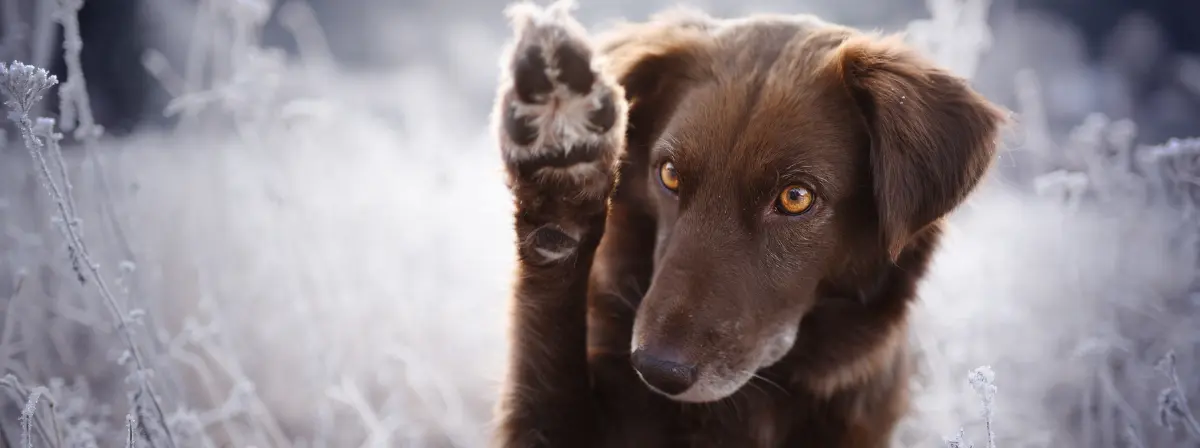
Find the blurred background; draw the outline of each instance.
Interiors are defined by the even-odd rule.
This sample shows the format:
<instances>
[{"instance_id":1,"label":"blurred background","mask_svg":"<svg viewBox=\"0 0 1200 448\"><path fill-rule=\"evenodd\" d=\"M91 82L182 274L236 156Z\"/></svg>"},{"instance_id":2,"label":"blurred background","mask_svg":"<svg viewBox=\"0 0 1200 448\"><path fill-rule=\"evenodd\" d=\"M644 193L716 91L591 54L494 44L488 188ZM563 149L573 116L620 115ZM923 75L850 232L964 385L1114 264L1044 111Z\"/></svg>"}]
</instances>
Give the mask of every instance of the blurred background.
<instances>
[{"instance_id":1,"label":"blurred background","mask_svg":"<svg viewBox=\"0 0 1200 448\"><path fill-rule=\"evenodd\" d=\"M1086 114L1094 112L1144 123L1141 138L1152 141L1196 133L1199 89L1196 83L1200 33L1193 21L1200 16L1200 3L1182 0L990 0L987 20L996 38L976 77L978 86L999 102L1014 103L1013 72L1027 68L1038 70L1052 99L1048 112L1058 126L1071 126ZM471 100L490 102L493 58L509 31L500 13L505 1L463 1L308 0L315 15L315 24L324 32L332 57L343 70L382 71L421 67L436 71ZM90 49L82 55L98 120L113 132L127 132L135 127L162 123L161 112L170 95L147 74L127 68L139 65L147 48L181 55L192 33L183 33L194 3L171 0L100 0L87 2L80 14L82 36ZM894 30L930 15L924 0L879 0L731 1L699 0L684 2L633 1L579 2L578 17L592 26L617 18L641 19L662 8L678 4L697 7L721 17L760 12L810 12L847 25ZM261 44L285 50L297 57L299 44L284 24L284 18L275 7L261 30ZM62 76L66 66L56 56L53 72ZM27 5L41 0L23 0Z\"/></svg>"},{"instance_id":2,"label":"blurred background","mask_svg":"<svg viewBox=\"0 0 1200 448\"><path fill-rule=\"evenodd\" d=\"M40 168L10 123L0 158L0 371L0 442L15 445L28 433L37 446L122 446L131 417L136 446L484 447L505 357L506 292L512 268L510 206L488 124L501 51L509 36L502 0L1 0L0 58L43 66L67 84L49 91L37 114L57 119L65 177L53 166L53 183L72 195L65 213L39 179ZM920 358L913 413L897 436L897 446L936 446L962 429L979 446L987 440L980 404L965 379L970 368L991 365L999 392L993 411L997 443L1007 447L1199 446L1200 431L1186 398L1199 394L1196 206L1200 199L1200 133L1200 2L1192 0L783 0L581 1L575 15L592 30L682 4L723 18L761 12L816 14L828 20L869 29L908 31L913 42L1018 116L992 179L954 217L944 248L923 288L912 337ZM63 222L78 222L79 241L63 239ZM74 64L71 44L76 24L82 48Z\"/></svg>"}]
</instances>

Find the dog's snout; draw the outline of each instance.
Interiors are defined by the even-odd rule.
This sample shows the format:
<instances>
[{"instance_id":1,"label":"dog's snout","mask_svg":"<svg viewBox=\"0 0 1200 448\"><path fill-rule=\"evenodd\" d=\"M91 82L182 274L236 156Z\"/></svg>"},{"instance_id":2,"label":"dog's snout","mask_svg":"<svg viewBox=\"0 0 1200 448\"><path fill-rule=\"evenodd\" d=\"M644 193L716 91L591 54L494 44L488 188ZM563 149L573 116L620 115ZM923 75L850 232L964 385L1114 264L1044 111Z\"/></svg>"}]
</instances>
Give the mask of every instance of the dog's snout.
<instances>
[{"instance_id":1,"label":"dog's snout","mask_svg":"<svg viewBox=\"0 0 1200 448\"><path fill-rule=\"evenodd\" d=\"M682 362L671 356L651 351L644 348L639 348L632 353L631 360L634 367L646 383L665 394L672 395L680 394L688 390L697 381L697 369L694 365Z\"/></svg>"}]
</instances>

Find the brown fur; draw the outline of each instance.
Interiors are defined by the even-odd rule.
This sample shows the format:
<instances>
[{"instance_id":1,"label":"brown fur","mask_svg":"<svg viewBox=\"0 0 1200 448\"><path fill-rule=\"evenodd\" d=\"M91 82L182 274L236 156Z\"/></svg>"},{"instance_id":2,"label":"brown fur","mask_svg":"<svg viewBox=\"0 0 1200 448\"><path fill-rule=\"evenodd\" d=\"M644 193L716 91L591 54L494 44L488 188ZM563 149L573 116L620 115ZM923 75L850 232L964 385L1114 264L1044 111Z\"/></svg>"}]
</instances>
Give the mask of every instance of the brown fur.
<instances>
[{"instance_id":1,"label":"brown fur","mask_svg":"<svg viewBox=\"0 0 1200 448\"><path fill-rule=\"evenodd\" d=\"M722 21L693 12L673 11L590 38L559 3L545 11L524 3L510 10L518 36L506 60L494 118L515 201L519 261L515 284L510 372L497 412L496 445L506 447L793 447L884 447L907 407L906 313L940 236L940 220L966 198L990 166L1003 113L958 79L918 55L897 38L864 33L807 16L758 16ZM800 216L784 216L772 207L780 190L798 183L813 193L816 205ZM672 161L681 178L677 193L664 188L657 175L664 161Z\"/></svg>"}]
</instances>

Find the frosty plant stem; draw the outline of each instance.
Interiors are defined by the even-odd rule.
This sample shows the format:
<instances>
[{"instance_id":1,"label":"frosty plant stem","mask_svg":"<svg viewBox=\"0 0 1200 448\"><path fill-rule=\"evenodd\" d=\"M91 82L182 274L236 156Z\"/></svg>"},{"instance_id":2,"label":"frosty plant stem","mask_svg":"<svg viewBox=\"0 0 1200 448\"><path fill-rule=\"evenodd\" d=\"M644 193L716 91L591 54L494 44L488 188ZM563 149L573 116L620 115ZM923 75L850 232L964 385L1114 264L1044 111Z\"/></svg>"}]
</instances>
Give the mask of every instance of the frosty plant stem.
<instances>
[{"instance_id":1,"label":"frosty plant stem","mask_svg":"<svg viewBox=\"0 0 1200 448\"><path fill-rule=\"evenodd\" d=\"M126 448L136 448L136 442L137 420L132 414L127 414L126 417Z\"/></svg>"},{"instance_id":2,"label":"frosty plant stem","mask_svg":"<svg viewBox=\"0 0 1200 448\"><path fill-rule=\"evenodd\" d=\"M969 382L978 395L983 407L983 416L985 421L987 446L989 448L996 448L995 439L995 435L993 427L993 409L994 401L997 389L994 383L995 375L990 366L981 366L971 371L967 378Z\"/></svg>"},{"instance_id":3,"label":"frosty plant stem","mask_svg":"<svg viewBox=\"0 0 1200 448\"><path fill-rule=\"evenodd\" d=\"M74 264L82 281L86 272L94 281L105 304L116 323L116 329L126 341L128 358L132 360L136 369L134 373L139 388L152 405L165 436L165 447L172 448L176 445L165 420L159 397L154 393L147 377L152 371L148 368L145 358L135 340L131 324L136 318L124 309L113 293L99 270L99 265L94 262L80 232L80 221L72 207L73 199L67 197L52 176L43 141L36 136L34 122L29 116L29 111L43 98L45 91L57 84L58 79L43 69L15 61L7 66L0 62L0 89L7 98L5 104L9 110L8 118L16 124L34 161L34 168L55 204L61 221L59 227L66 239ZM39 119L39 128L48 126L52 129L39 129L47 136L46 143L53 146L58 144L52 133L53 119ZM51 156L61 159L61 154L55 151Z\"/></svg>"},{"instance_id":4,"label":"frosty plant stem","mask_svg":"<svg viewBox=\"0 0 1200 448\"><path fill-rule=\"evenodd\" d=\"M1195 439L1200 440L1200 423L1192 413L1182 384L1177 373L1175 355L1173 351L1169 351L1157 362L1156 367L1170 382L1169 386L1162 391L1159 397L1159 423L1170 430L1174 429L1174 423L1181 423Z\"/></svg>"},{"instance_id":5,"label":"frosty plant stem","mask_svg":"<svg viewBox=\"0 0 1200 448\"><path fill-rule=\"evenodd\" d=\"M92 113L80 56L83 44L79 29L78 13L84 4L83 0L58 0L59 7L55 14L55 18L63 27L64 60L68 73L68 79L60 87L60 127L66 131L74 131L76 139L92 141L103 131L95 122Z\"/></svg>"},{"instance_id":6,"label":"frosty plant stem","mask_svg":"<svg viewBox=\"0 0 1200 448\"><path fill-rule=\"evenodd\" d=\"M39 400L44 393L44 389L38 388L32 391L21 413L21 417L22 437L25 448L33 448L33 423Z\"/></svg>"},{"instance_id":7,"label":"frosty plant stem","mask_svg":"<svg viewBox=\"0 0 1200 448\"><path fill-rule=\"evenodd\" d=\"M44 387L36 387L31 390L27 389L13 374L7 374L0 378L0 388L15 402L20 403L24 401L25 405L20 414L21 438L20 445L27 448L32 442L34 430L50 447L63 447L60 419L57 410L57 404ZM37 411L40 402L45 402L49 411L49 418L39 418ZM0 443L8 441L7 436L0 431ZM49 428L46 427L45 421L49 421Z\"/></svg>"},{"instance_id":8,"label":"frosty plant stem","mask_svg":"<svg viewBox=\"0 0 1200 448\"><path fill-rule=\"evenodd\" d=\"M975 391L979 398L983 408L982 413L984 420L986 432L987 448L996 448L995 433L993 428L994 402L997 389L995 385L995 375L990 366L984 365L970 371L967 376L968 383ZM961 427L954 439L943 439L947 448L970 448L974 447L965 438L965 432Z\"/></svg>"}]
</instances>

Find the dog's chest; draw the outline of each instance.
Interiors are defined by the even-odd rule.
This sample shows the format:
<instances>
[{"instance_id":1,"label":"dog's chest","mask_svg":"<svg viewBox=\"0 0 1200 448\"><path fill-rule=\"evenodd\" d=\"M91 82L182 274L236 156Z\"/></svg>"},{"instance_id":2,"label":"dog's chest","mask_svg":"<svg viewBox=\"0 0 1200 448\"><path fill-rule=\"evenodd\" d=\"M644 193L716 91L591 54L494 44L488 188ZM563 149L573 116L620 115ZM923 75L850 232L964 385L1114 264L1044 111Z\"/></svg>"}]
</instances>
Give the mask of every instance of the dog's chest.
<instances>
[{"instance_id":1,"label":"dog's chest","mask_svg":"<svg viewBox=\"0 0 1200 448\"><path fill-rule=\"evenodd\" d=\"M887 446L886 430L875 431L872 425L862 426L845 419L844 409L831 408L829 403L810 402L791 396L768 396L758 391L745 391L720 402L677 407L675 417L661 422L655 429L621 443L604 446L680 448L879 448Z\"/></svg>"},{"instance_id":2,"label":"dog's chest","mask_svg":"<svg viewBox=\"0 0 1200 448\"><path fill-rule=\"evenodd\" d=\"M755 397L752 393L707 405L690 406L680 413L679 426L680 432L687 435L682 445L691 448L740 447L770 448L790 446L786 442L793 425L789 424L792 417L788 409L772 399Z\"/></svg>"}]
</instances>

